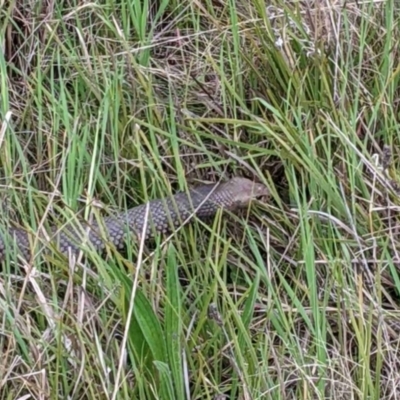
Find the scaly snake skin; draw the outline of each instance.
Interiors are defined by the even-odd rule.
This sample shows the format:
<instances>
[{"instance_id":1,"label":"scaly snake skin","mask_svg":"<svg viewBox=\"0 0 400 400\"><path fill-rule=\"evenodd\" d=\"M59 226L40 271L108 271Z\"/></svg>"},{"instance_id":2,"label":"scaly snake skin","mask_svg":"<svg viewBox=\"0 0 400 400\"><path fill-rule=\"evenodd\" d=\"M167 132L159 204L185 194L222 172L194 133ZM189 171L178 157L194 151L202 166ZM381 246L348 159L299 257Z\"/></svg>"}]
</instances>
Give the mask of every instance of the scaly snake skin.
<instances>
[{"instance_id":1,"label":"scaly snake skin","mask_svg":"<svg viewBox=\"0 0 400 400\"><path fill-rule=\"evenodd\" d=\"M224 183L198 186L187 193L180 192L173 196L162 199L151 200L148 204L143 204L116 215L107 217L100 223L94 222L84 228L76 226L66 226L58 230L54 228L49 232L50 240L60 252L66 254L70 253L77 254L80 250L83 243L88 243L96 252L103 252L108 242L118 249L124 248L127 237L134 234L137 241L144 232L144 240L149 239L158 233L167 233L187 222L194 216L202 220L206 220L215 215L220 208L232 211L248 206L253 199L268 195L268 190L264 185L253 182L245 178L236 177ZM8 251L12 257L16 250L28 261L31 256L30 240L34 239L33 235L29 236L23 229L12 228L7 231L5 236L1 231L0 240L0 262L5 260Z\"/></svg>"}]
</instances>

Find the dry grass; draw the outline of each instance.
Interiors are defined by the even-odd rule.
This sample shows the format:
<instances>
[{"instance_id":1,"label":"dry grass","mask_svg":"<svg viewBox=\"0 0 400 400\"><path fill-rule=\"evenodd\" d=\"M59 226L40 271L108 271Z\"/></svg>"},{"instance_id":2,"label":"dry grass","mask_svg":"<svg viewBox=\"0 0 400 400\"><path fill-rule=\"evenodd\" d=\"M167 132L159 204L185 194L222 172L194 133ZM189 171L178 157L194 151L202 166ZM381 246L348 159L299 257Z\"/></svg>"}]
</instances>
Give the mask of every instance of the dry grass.
<instances>
[{"instance_id":1,"label":"dry grass","mask_svg":"<svg viewBox=\"0 0 400 400\"><path fill-rule=\"evenodd\" d=\"M31 259L19 263L11 253L0 278L0 399L21 398L50 399L223 399L298 399L341 398L395 399L400 397L398 364L400 343L398 214L399 82L399 9L395 1L344 2L337 1L273 2L171 1L147 2L28 2L0 2L0 43L4 51L0 56L0 185L2 228L16 223L35 234L50 224L61 225L72 218L89 219L116 209L122 209L198 182L243 175L263 181L271 190L271 202L258 204L237 217L217 218L209 227L198 223L143 250L131 242L123 254L110 254L106 260L88 251L83 258L66 260L57 253L46 259L41 251L45 243L33 242Z\"/></svg>"}]
</instances>

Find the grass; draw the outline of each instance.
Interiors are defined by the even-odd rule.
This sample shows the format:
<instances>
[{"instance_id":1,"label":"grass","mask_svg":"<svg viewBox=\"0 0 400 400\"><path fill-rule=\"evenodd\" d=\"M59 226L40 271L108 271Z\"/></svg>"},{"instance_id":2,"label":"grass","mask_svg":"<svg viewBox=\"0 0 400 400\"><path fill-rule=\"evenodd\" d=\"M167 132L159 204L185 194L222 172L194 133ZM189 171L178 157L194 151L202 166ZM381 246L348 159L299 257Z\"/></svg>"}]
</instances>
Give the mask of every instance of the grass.
<instances>
[{"instance_id":1,"label":"grass","mask_svg":"<svg viewBox=\"0 0 400 400\"><path fill-rule=\"evenodd\" d=\"M398 385L400 276L398 250L399 171L399 9L396 1L332 2L317 1L302 3L273 0L267 4L258 0L232 2L164 0L158 3L121 1L93 2L16 2L4 2L0 10L0 162L1 230L16 224L32 232L31 258L22 263L9 253L0 278L0 399L29 398L68 399L398 399ZM49 257L42 254L46 243L35 234L53 225L93 219L202 182L228 178L236 174L265 182L272 193L268 202L257 202L238 216L218 215L209 226L196 222L167 238L161 237L149 248L129 242L124 253L111 252L104 258L87 248L80 259L66 259L55 251Z\"/></svg>"}]
</instances>

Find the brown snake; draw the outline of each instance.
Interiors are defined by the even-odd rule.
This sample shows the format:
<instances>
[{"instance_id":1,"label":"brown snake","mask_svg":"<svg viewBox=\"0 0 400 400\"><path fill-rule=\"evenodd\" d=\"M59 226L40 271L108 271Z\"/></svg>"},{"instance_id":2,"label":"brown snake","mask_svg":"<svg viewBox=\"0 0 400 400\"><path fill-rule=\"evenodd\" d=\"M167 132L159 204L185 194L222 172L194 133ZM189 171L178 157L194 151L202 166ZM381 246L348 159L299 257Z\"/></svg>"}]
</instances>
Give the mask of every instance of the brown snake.
<instances>
[{"instance_id":1,"label":"brown snake","mask_svg":"<svg viewBox=\"0 0 400 400\"><path fill-rule=\"evenodd\" d=\"M248 206L252 200L270 194L264 185L243 178L235 177L225 183L202 185L192 189L187 193L181 192L169 197L154 200L113 216L106 217L100 223L94 222L89 225L84 225L85 230L81 227L66 225L61 230L54 228L49 231L50 239L59 251L67 255L69 251L75 255L80 251L82 243L88 242L95 251L102 252L106 247L107 242L114 245L118 249L123 248L128 236L134 233L138 239L143 234L145 240L149 239L157 233L168 233L190 220L192 216L205 220L215 215L220 208L232 211ZM8 251L11 257L14 251L19 252L28 261L32 253L30 243L32 239L24 229L12 228L6 231L6 236L1 231L0 238L0 262L5 260Z\"/></svg>"}]
</instances>

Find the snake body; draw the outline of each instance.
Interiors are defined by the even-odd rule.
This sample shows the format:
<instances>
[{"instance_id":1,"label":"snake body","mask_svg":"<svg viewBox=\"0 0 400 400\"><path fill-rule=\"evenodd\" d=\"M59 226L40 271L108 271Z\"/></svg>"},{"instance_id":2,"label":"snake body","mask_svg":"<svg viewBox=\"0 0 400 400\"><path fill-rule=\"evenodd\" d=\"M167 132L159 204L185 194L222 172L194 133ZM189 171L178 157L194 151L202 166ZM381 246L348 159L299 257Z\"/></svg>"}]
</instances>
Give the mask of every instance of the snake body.
<instances>
[{"instance_id":1,"label":"snake body","mask_svg":"<svg viewBox=\"0 0 400 400\"><path fill-rule=\"evenodd\" d=\"M156 199L115 215L106 217L101 221L89 224L71 225L65 226L61 229L52 228L49 233L50 240L60 252L66 255L70 253L77 254L85 241L97 252L103 252L108 243L113 245L118 249L124 248L128 236L136 235L136 240L141 239L147 240L158 233L167 233L172 231L195 216L203 221L215 215L220 208L232 211L248 206L252 199L268 195L268 191L264 185L253 182L245 178L236 177L224 183L203 185L194 188L187 192L180 192L172 196L160 199ZM19 253L28 261L31 256L31 242L34 236L19 228L12 228L0 233L0 262L5 260L8 251L12 256L15 251Z\"/></svg>"}]
</instances>

